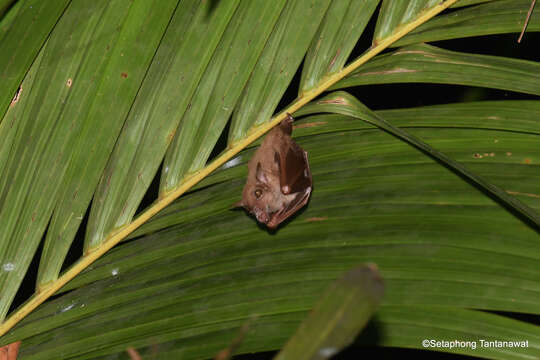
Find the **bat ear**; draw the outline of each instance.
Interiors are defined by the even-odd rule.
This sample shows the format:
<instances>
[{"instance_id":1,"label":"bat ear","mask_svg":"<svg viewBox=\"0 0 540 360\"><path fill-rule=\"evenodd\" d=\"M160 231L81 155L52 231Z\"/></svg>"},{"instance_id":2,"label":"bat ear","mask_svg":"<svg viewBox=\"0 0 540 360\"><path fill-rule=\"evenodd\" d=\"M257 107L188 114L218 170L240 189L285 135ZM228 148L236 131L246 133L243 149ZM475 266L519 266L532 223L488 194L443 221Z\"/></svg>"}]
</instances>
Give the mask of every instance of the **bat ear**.
<instances>
[{"instance_id":1,"label":"bat ear","mask_svg":"<svg viewBox=\"0 0 540 360\"><path fill-rule=\"evenodd\" d=\"M239 201L234 203L232 206L232 208L244 207L244 205L243 200L239 200Z\"/></svg>"},{"instance_id":2,"label":"bat ear","mask_svg":"<svg viewBox=\"0 0 540 360\"><path fill-rule=\"evenodd\" d=\"M257 164L256 173L256 177L257 181L262 182L260 183L268 184L268 180L266 176L266 175L262 169L260 162L258 163Z\"/></svg>"}]
</instances>

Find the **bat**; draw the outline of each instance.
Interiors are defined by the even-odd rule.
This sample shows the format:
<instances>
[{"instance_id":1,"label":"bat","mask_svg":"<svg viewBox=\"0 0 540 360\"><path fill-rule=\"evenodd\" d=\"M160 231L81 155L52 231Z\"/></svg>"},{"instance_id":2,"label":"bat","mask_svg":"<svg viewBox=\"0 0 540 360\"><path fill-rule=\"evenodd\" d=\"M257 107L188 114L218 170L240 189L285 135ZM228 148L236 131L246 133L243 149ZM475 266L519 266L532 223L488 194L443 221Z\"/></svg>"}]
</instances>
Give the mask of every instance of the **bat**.
<instances>
[{"instance_id":1,"label":"bat","mask_svg":"<svg viewBox=\"0 0 540 360\"><path fill-rule=\"evenodd\" d=\"M259 222L265 224L270 229L274 229L281 223L307 204L312 190L312 175L310 171L307 154L291 137L293 117L287 113L287 118L268 133L248 164L248 177L242 193L242 200L235 204L244 208L256 217Z\"/></svg>"}]
</instances>

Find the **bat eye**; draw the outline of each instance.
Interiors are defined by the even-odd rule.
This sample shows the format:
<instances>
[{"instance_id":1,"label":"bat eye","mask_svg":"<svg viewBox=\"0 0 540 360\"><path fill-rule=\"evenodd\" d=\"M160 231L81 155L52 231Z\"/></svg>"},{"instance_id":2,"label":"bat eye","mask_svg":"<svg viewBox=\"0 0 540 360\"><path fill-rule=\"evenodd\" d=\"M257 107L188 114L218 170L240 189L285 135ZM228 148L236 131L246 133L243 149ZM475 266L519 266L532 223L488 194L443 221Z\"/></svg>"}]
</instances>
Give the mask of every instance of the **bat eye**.
<instances>
[{"instance_id":1,"label":"bat eye","mask_svg":"<svg viewBox=\"0 0 540 360\"><path fill-rule=\"evenodd\" d=\"M262 190L260 189L256 189L258 190L255 190L254 194L257 199L259 199L262 195Z\"/></svg>"}]
</instances>

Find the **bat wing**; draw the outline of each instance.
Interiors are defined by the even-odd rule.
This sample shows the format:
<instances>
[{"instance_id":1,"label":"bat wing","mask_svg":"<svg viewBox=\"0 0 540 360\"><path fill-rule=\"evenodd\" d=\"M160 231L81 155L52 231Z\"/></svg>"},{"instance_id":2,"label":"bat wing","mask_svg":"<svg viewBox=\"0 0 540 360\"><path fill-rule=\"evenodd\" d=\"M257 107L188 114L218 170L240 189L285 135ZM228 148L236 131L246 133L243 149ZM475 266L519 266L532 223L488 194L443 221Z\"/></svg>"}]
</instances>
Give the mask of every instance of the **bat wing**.
<instances>
[{"instance_id":1,"label":"bat wing","mask_svg":"<svg viewBox=\"0 0 540 360\"><path fill-rule=\"evenodd\" d=\"M312 184L312 177L309 166L307 154L304 150L293 141L291 141L291 145L284 148L279 153L275 152L275 160L278 164L280 179L280 186L283 194L290 194L298 192L304 192L308 187L311 188Z\"/></svg>"},{"instance_id":2,"label":"bat wing","mask_svg":"<svg viewBox=\"0 0 540 360\"><path fill-rule=\"evenodd\" d=\"M294 199L285 207L272 215L266 226L271 229L275 229L278 225L305 205L308 201L310 196L311 190L311 185L302 192L298 192Z\"/></svg>"},{"instance_id":3,"label":"bat wing","mask_svg":"<svg viewBox=\"0 0 540 360\"><path fill-rule=\"evenodd\" d=\"M292 141L292 144L280 152L275 152L275 161L277 162L280 172L280 182L281 192L286 195L291 194L297 195L283 208L272 215L267 225L270 229L274 229L282 222L301 208L308 202L312 189L312 176L309 167L307 153L299 146Z\"/></svg>"}]
</instances>

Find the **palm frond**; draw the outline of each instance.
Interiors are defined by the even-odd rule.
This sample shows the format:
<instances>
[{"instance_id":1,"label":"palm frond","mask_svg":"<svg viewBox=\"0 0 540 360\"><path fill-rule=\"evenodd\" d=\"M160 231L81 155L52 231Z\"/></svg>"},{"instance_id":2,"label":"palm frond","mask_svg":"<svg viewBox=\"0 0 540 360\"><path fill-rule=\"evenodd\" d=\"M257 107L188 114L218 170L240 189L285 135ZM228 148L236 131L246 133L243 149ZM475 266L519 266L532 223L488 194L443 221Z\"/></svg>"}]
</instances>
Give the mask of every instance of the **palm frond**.
<instances>
[{"instance_id":1,"label":"palm frond","mask_svg":"<svg viewBox=\"0 0 540 360\"><path fill-rule=\"evenodd\" d=\"M5 86L0 90L0 103L6 112L0 120L0 320L0 335L22 322L0 339L0 345L22 339L21 355L30 359L120 357L129 345L148 356L193 359L210 357L228 345L243 321L258 315L239 352L279 349L329 282L358 263L377 262L389 290L374 322L381 334L379 345L419 348L427 328L444 338L479 336L515 340L518 334L530 340L527 355L535 356L540 343L536 326L478 310L538 314L538 218L539 100L485 101L373 112L351 94L340 90L317 100L323 92L371 84L414 82L476 86L539 95L538 62L451 51L422 42L521 31L530 0L415 0L407 2L338 0L259 1L139 0L56 0L48 2L17 1L0 21L0 55L0 67ZM266 233L241 212L229 210L239 195L255 140L281 121L287 111L303 118L296 125L295 138L308 151L316 188L309 206L276 233ZM4 320L45 234L35 294ZM79 231L85 232L83 257L62 273L65 258ZM269 120L297 72L299 76L298 98ZM375 25L371 47L356 59L349 59L371 19ZM510 358L507 351L488 349L433 349L493 358ZM156 201L141 212L140 204L154 178L161 178ZM212 159L220 138L226 140L225 150ZM540 23L533 15L528 31L537 31ZM387 47L404 46L382 55Z\"/></svg>"}]
</instances>

